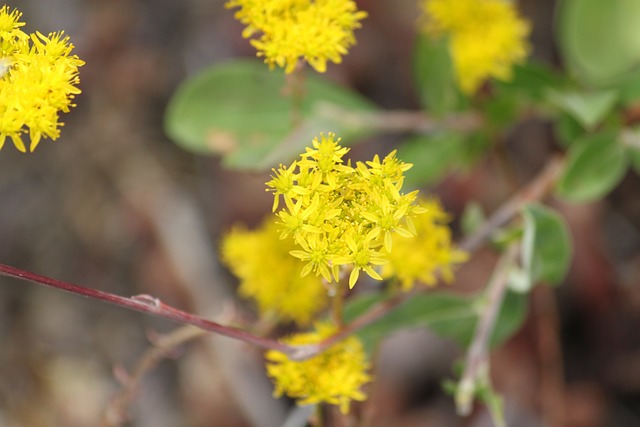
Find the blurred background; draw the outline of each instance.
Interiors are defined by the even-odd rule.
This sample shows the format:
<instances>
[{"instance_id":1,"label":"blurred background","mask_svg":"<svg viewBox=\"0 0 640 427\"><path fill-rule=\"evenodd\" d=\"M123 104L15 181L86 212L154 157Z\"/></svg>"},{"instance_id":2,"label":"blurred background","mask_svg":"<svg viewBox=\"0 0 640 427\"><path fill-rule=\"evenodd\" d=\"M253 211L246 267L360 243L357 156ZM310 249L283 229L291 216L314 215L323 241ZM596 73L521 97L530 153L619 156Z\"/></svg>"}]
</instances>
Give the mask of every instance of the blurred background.
<instances>
[{"instance_id":1,"label":"blurred background","mask_svg":"<svg viewBox=\"0 0 640 427\"><path fill-rule=\"evenodd\" d=\"M175 146L163 133L163 116L168 100L181 81L211 65L232 57L254 56L254 50L241 36L242 28L221 0L21 0L6 3L22 11L27 31L66 31L86 65L80 69L82 94L76 98L77 107L61 119L65 123L60 140L42 142L34 154L20 154L8 142L0 153L0 263L122 295L150 294L171 305L216 319L254 318L249 303L234 300L234 280L217 262L219 237L234 222L256 225L271 209L271 201L263 186L269 174L233 172L221 167L219 159L192 155ZM125 425L138 427L203 426L280 426L292 412L291 402L271 397L271 385L264 375L260 351L241 343L211 336L190 341L161 361L142 380L127 402L125 420L113 400L150 344L179 327L171 322L0 276L0 427ZM584 205L553 204L566 216L573 234L575 251L572 269L566 283L557 289L540 288L533 293L526 325L493 355L494 387L504 395L509 426L640 426L640 208L640 178L630 173L606 201ZM366 389L371 399L356 408L367 426L490 426L490 421L481 407L469 418L457 418L451 397L442 390L441 382L452 375L451 361L464 355L461 349L423 329L396 333L385 342L379 354L377 381ZM358 43L340 66L330 65L327 78L354 88L388 110L419 108L410 72L417 10L415 0L380 1L362 0L357 3L370 14L356 34ZM468 201L477 200L489 213L541 169L556 147L549 123L534 118L517 124L505 139L501 156L491 156L467 172L451 176L428 190L438 195L447 209L457 218ZM521 1L521 10L533 23L534 57L559 66L553 40L553 1ZM484 249L463 267L453 288L469 293L483 286L496 256ZM387 153L408 135L386 135L369 139L352 150L356 160ZM505 176L504 159L511 165Z\"/></svg>"}]
</instances>

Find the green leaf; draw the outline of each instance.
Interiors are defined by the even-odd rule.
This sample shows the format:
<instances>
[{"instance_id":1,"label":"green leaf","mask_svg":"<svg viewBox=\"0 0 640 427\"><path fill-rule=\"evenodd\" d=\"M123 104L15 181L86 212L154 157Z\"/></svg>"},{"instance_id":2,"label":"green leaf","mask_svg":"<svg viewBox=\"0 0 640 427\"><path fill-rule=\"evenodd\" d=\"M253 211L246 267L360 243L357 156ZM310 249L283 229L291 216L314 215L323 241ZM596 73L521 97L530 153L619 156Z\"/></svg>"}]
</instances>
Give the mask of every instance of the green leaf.
<instances>
[{"instance_id":1,"label":"green leaf","mask_svg":"<svg viewBox=\"0 0 640 427\"><path fill-rule=\"evenodd\" d=\"M437 181L454 167L461 162L465 151L464 136L449 130L429 135L419 135L408 140L398 147L398 158L415 165L405 173L405 184L409 187L416 187Z\"/></svg>"},{"instance_id":2,"label":"green leaf","mask_svg":"<svg viewBox=\"0 0 640 427\"><path fill-rule=\"evenodd\" d=\"M524 231L522 241L521 252L523 269L529 278L530 282L534 284L540 281L551 284L559 284L564 278L570 265L572 251L571 246L571 238L564 220L558 213L551 209L536 203L524 205L522 212L524 223Z\"/></svg>"},{"instance_id":3,"label":"green leaf","mask_svg":"<svg viewBox=\"0 0 640 427\"><path fill-rule=\"evenodd\" d=\"M611 89L594 92L581 92L573 90L567 90L563 91L557 90L549 90L547 95L550 102L573 117L586 129L592 129L603 120L606 115L613 109L618 99L618 91Z\"/></svg>"},{"instance_id":4,"label":"green leaf","mask_svg":"<svg viewBox=\"0 0 640 427\"><path fill-rule=\"evenodd\" d=\"M415 45L413 66L415 79L423 106L435 115L442 115L454 111L460 106L461 96L458 90L452 63L448 48L448 44L445 38L434 40L426 35L419 34Z\"/></svg>"},{"instance_id":5,"label":"green leaf","mask_svg":"<svg viewBox=\"0 0 640 427\"><path fill-rule=\"evenodd\" d=\"M605 195L618 184L626 172L627 160L624 149L619 142L617 133L607 131L587 136L576 142L569 150L567 163L563 174L556 185L557 194L568 201L585 202L597 199Z\"/></svg>"},{"instance_id":6,"label":"green leaf","mask_svg":"<svg viewBox=\"0 0 640 427\"><path fill-rule=\"evenodd\" d=\"M357 334L363 341L370 352L374 350L379 340L396 331L405 328L426 327L443 337L452 339L464 346L469 344L474 334L482 299L457 295L446 292L434 292L415 296L411 299L382 318L360 330ZM524 320L526 312L526 297L515 293L507 292L492 335L491 344L495 346L507 339L519 328ZM378 303L384 301L385 297L378 295L363 295L349 302L345 308L345 319L349 322Z\"/></svg>"},{"instance_id":7,"label":"green leaf","mask_svg":"<svg viewBox=\"0 0 640 427\"><path fill-rule=\"evenodd\" d=\"M519 293L513 292L508 290L504 297L503 302L496 321L490 343L492 347L498 346L512 336L522 325L527 315L528 303L527 296Z\"/></svg>"},{"instance_id":8,"label":"green leaf","mask_svg":"<svg viewBox=\"0 0 640 427\"><path fill-rule=\"evenodd\" d=\"M564 0L559 3L558 28L559 43L565 64L584 84L601 85L628 72L640 63L640 3L636 0Z\"/></svg>"},{"instance_id":9,"label":"green leaf","mask_svg":"<svg viewBox=\"0 0 640 427\"><path fill-rule=\"evenodd\" d=\"M513 75L511 79L507 81L496 80L494 84L496 89L507 92L513 96L519 95L535 101L544 101L549 88L561 87L565 83L561 75L547 65L543 63L531 60L524 64L517 64L512 69Z\"/></svg>"},{"instance_id":10,"label":"green leaf","mask_svg":"<svg viewBox=\"0 0 640 427\"><path fill-rule=\"evenodd\" d=\"M326 81L315 75L306 76L304 82L304 96L300 102L282 94L286 86L285 75L280 71L270 71L261 61L247 60L233 60L210 68L183 83L170 100L165 119L165 129L169 136L183 148L201 154L222 154L225 165L232 168L262 170L290 160L303 151L320 132L334 132L346 142L367 134L368 125L352 113L375 111L375 106L351 90ZM295 121L296 109L299 120Z\"/></svg>"},{"instance_id":11,"label":"green leaf","mask_svg":"<svg viewBox=\"0 0 640 427\"><path fill-rule=\"evenodd\" d=\"M566 113L561 113L556 119L554 123L554 134L561 146L566 148L571 146L577 140L584 135L586 131L580 123L571 115Z\"/></svg>"}]
</instances>

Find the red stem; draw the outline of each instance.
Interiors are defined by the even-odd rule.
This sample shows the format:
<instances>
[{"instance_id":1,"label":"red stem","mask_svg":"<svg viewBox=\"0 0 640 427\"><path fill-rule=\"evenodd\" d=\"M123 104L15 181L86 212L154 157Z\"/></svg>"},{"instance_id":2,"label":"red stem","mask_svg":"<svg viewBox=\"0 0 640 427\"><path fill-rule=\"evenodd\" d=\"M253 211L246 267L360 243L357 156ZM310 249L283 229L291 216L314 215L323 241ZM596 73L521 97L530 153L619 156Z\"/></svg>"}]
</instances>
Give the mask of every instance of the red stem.
<instances>
[{"instance_id":1,"label":"red stem","mask_svg":"<svg viewBox=\"0 0 640 427\"><path fill-rule=\"evenodd\" d=\"M252 344L264 349L271 349L285 353L293 360L303 360L313 357L367 325L378 319L411 297L412 293L401 294L381 303L358 318L334 335L317 344L297 346L288 345L274 340L254 335L241 329L220 324L170 306L151 296L144 294L131 297L124 297L36 274L0 263L0 276L5 276L63 290L78 295L113 304L118 306L172 320L179 323L192 325L198 328Z\"/></svg>"},{"instance_id":2,"label":"red stem","mask_svg":"<svg viewBox=\"0 0 640 427\"><path fill-rule=\"evenodd\" d=\"M8 265L0 264L0 275L32 282L46 286L63 290L78 295L102 301L137 311L150 314L172 320L183 324L187 324L228 337L241 340L265 349L274 349L288 354L296 352L300 349L273 340L257 336L237 328L223 325L183 311L163 303L159 299L146 295L139 295L128 298L51 278L26 271Z\"/></svg>"}]
</instances>

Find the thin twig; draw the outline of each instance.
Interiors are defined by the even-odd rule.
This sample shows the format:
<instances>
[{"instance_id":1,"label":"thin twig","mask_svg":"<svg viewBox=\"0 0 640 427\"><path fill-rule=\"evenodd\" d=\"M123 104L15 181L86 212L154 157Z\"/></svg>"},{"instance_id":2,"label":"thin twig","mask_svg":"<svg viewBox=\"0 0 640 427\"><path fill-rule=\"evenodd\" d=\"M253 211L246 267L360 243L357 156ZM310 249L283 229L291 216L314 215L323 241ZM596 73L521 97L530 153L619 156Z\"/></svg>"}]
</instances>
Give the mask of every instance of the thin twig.
<instances>
[{"instance_id":1,"label":"thin twig","mask_svg":"<svg viewBox=\"0 0 640 427\"><path fill-rule=\"evenodd\" d=\"M316 346L306 350L313 350L312 354L306 354L304 349L293 356L297 360L303 360L321 352L329 348L338 342L348 337L368 325L383 317L387 314L401 305L410 299L419 292L413 291L395 295L389 299L381 302L359 317L354 320L337 333L327 338Z\"/></svg>"},{"instance_id":2,"label":"thin twig","mask_svg":"<svg viewBox=\"0 0 640 427\"><path fill-rule=\"evenodd\" d=\"M335 287L332 291L331 300L331 313L333 321L338 328L341 329L345 326L344 322L343 311L345 292L345 288L339 283L331 284Z\"/></svg>"},{"instance_id":3,"label":"thin twig","mask_svg":"<svg viewBox=\"0 0 640 427\"><path fill-rule=\"evenodd\" d=\"M302 60L298 60L292 73L288 74L285 74L285 85L282 89L283 94L292 101L291 116L291 123L294 128L299 125L303 119L302 110L306 94L305 73L305 62Z\"/></svg>"},{"instance_id":4,"label":"thin twig","mask_svg":"<svg viewBox=\"0 0 640 427\"><path fill-rule=\"evenodd\" d=\"M144 376L159 363L162 359L166 358L178 347L192 340L200 337L208 333L204 330L188 326L183 326L162 337L154 341L154 346L147 350L139 360L131 374L127 376L126 381L123 382L123 387L111 400L103 414L102 423L102 427L114 427L122 425L126 420L127 409L130 405L134 398L140 383Z\"/></svg>"},{"instance_id":5,"label":"thin twig","mask_svg":"<svg viewBox=\"0 0 640 427\"><path fill-rule=\"evenodd\" d=\"M6 265L0 263L0 275L15 278L20 280L29 281L46 286L63 290L78 295L102 301L140 312L146 313L172 320L179 323L190 325L231 338L238 339L265 349L274 349L288 354L295 351L293 347L274 340L257 336L238 328L223 325L183 311L168 305L159 300L148 295L139 295L128 298L55 279L29 272Z\"/></svg>"},{"instance_id":6,"label":"thin twig","mask_svg":"<svg viewBox=\"0 0 640 427\"><path fill-rule=\"evenodd\" d=\"M254 335L242 329L224 325L178 309L148 295L137 295L129 298L51 278L33 273L0 263L0 275L30 282L66 291L70 293L113 304L118 306L168 319L183 324L195 326L201 329L235 339L240 340L264 349L272 349L285 353L293 360L304 360L314 356L378 319L411 297L412 293L401 294L381 303L352 322L339 332L318 344L294 346L285 344L275 340Z\"/></svg>"},{"instance_id":7,"label":"thin twig","mask_svg":"<svg viewBox=\"0 0 640 427\"><path fill-rule=\"evenodd\" d=\"M465 239L460 243L459 248L468 252L473 252L481 246L497 229L505 224L515 216L524 204L533 201L540 200L548 194L559 177L564 167L565 161L563 157L555 157L550 160L546 166L530 183L497 209L491 217L473 234Z\"/></svg>"},{"instance_id":8,"label":"thin twig","mask_svg":"<svg viewBox=\"0 0 640 427\"><path fill-rule=\"evenodd\" d=\"M467 415L471 412L471 406L478 379L483 375L488 374L488 366L489 344L497 316L502 304L508 283L509 272L515 261L518 253L518 246L514 244L509 247L496 267L487 287L487 304L483 309L478 321L473 339L468 351L465 363L465 368L455 397L458 414Z\"/></svg>"},{"instance_id":9,"label":"thin twig","mask_svg":"<svg viewBox=\"0 0 640 427\"><path fill-rule=\"evenodd\" d=\"M366 112L349 110L344 109L333 104L319 102L316 107L318 115L335 119L354 128L359 128L377 132L404 132L429 133L441 130L452 130L465 133L476 131L483 126L484 119L478 112L469 112L451 115L441 118L435 118L420 110L370 111Z\"/></svg>"}]
</instances>

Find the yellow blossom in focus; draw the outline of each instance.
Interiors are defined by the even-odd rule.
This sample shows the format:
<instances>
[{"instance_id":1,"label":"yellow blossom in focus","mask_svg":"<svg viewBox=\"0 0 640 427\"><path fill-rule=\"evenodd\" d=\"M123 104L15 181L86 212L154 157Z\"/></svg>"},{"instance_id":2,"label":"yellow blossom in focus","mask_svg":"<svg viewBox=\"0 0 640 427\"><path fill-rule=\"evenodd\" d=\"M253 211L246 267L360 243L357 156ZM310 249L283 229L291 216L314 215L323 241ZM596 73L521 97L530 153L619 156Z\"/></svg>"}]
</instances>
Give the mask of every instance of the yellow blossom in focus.
<instances>
[{"instance_id":1,"label":"yellow blossom in focus","mask_svg":"<svg viewBox=\"0 0 640 427\"><path fill-rule=\"evenodd\" d=\"M58 112L68 112L70 107L75 106L70 102L81 91L75 86L79 83L78 68L84 64L76 55L70 55L73 46L62 32L51 33L47 36L40 33L26 34L20 28L25 24L19 21L21 13L16 10L11 11L6 5L0 9L0 150L9 136L18 150L25 152L26 148L21 136L28 133L30 141L30 151L34 150L44 136L56 140L60 134L58 118Z\"/></svg>"},{"instance_id":2,"label":"yellow blossom in focus","mask_svg":"<svg viewBox=\"0 0 640 427\"><path fill-rule=\"evenodd\" d=\"M513 2L508 0L422 0L425 17L425 30L432 36L448 36L449 47L459 85L463 93L473 94L485 80L491 77L501 80L510 80L512 73L512 66L525 60L530 51L530 46L527 39L531 29L530 24L519 16Z\"/></svg>"},{"instance_id":3,"label":"yellow blossom in focus","mask_svg":"<svg viewBox=\"0 0 640 427\"><path fill-rule=\"evenodd\" d=\"M295 69L299 58L303 59L319 72L325 72L327 60L338 64L349 48L355 44L354 30L360 27L360 21L367 16L366 12L358 11L355 2L351 0L229 0L226 4L226 8L239 8L235 15L238 20L247 26L243 33L244 38L256 37L250 42L258 51L258 56L264 56L266 62L271 67L276 65L285 69L286 73L290 73Z\"/></svg>"},{"instance_id":4,"label":"yellow blossom in focus","mask_svg":"<svg viewBox=\"0 0 640 427\"><path fill-rule=\"evenodd\" d=\"M413 220L416 236L412 238L406 238L402 237L394 241L393 250L388 256L389 262L382 266L382 277L387 278L395 277L405 291L411 290L416 282L432 285L436 284L439 276L446 281L451 281L453 277L452 266L465 261L467 257L466 253L453 247L450 230L447 225L449 217L436 200L418 200L418 204L426 211Z\"/></svg>"},{"instance_id":5,"label":"yellow blossom in focus","mask_svg":"<svg viewBox=\"0 0 640 427\"><path fill-rule=\"evenodd\" d=\"M292 236L299 248L290 252L293 256L305 261L304 275L312 271L321 276L328 282L340 280L340 266L345 266L345 271L350 272L349 287L353 288L362 270L377 281L383 279L374 269L387 262L387 255L392 249L394 235L412 236L412 217L424 211L414 204L418 192L402 193L403 173L413 166L397 159L394 150L381 160L377 154L372 161L359 162L353 167L342 159L349 149L339 146L340 139L332 133L314 139L301 158L288 167L281 165L267 185L274 194L274 211L278 209L280 197L284 199L285 206L276 213L282 230L281 237Z\"/></svg>"},{"instance_id":6,"label":"yellow blossom in focus","mask_svg":"<svg viewBox=\"0 0 640 427\"><path fill-rule=\"evenodd\" d=\"M275 218L271 217L258 230L250 231L236 227L224 237L221 248L222 260L240 280L238 292L241 296L255 300L261 315L272 315L283 321L293 321L300 325L307 325L316 313L325 307L328 298L326 290L317 276L301 276L304 264L288 253L296 248L291 238L280 240Z\"/></svg>"},{"instance_id":7,"label":"yellow blossom in focus","mask_svg":"<svg viewBox=\"0 0 640 427\"><path fill-rule=\"evenodd\" d=\"M284 394L297 400L300 405L323 403L338 405L342 413L348 413L351 400L362 401L366 399L366 395L360 390L363 385L371 381L371 376L366 372L370 367L363 345L357 337L352 336L335 345L326 351L310 359L298 362L289 360L285 354L271 349L266 354L267 363L266 367L268 376L274 380L275 386L274 395L278 397ZM288 344L295 345L316 344L334 333L337 329L329 324L317 324L315 332L296 334L282 341Z\"/></svg>"}]
</instances>

